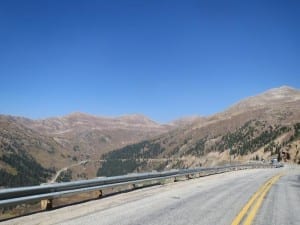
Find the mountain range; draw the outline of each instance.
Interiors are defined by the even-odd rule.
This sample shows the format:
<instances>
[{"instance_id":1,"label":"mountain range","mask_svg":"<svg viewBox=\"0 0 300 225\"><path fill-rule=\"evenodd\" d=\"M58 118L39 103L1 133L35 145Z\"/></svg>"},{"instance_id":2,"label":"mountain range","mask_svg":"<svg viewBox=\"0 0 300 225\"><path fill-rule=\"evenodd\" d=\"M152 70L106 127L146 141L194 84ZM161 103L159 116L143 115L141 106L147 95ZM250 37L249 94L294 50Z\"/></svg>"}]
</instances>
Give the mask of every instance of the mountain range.
<instances>
[{"instance_id":1,"label":"mountain range","mask_svg":"<svg viewBox=\"0 0 300 225\"><path fill-rule=\"evenodd\" d=\"M53 181L62 181L91 178L97 176L108 176L136 172L200 166L208 166L257 160L264 161L275 158L293 163L300 163L300 91L291 87L283 86L279 88L271 89L261 94L242 100L224 111L211 116L204 117L194 116L179 119L168 124L159 124L142 115L129 115L118 117L100 117L77 112L66 116L37 120L0 114L0 178L0 186L19 186L30 185Z\"/></svg>"}]
</instances>

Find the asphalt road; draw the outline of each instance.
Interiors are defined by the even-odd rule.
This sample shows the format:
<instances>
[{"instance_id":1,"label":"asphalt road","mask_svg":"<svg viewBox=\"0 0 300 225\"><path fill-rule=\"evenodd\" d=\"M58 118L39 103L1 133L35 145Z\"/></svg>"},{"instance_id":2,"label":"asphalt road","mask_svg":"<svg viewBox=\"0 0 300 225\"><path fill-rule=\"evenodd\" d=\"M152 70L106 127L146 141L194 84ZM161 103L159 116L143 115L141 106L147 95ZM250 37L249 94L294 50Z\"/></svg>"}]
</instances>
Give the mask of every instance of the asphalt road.
<instances>
[{"instance_id":1,"label":"asphalt road","mask_svg":"<svg viewBox=\"0 0 300 225\"><path fill-rule=\"evenodd\" d=\"M63 225L92 224L119 225L166 225L170 224L175 225L195 225L193 224L210 225L214 224L223 225L230 225L248 201L260 188L265 182L275 175L282 172L285 174L272 186L263 201L254 220L254 224L266 224L279 225L300 224L300 170L289 168L275 169L257 169L253 170L237 171L196 179L143 189L81 204L50 211L27 216L3 222L3 224L58 224Z\"/></svg>"},{"instance_id":2,"label":"asphalt road","mask_svg":"<svg viewBox=\"0 0 300 225\"><path fill-rule=\"evenodd\" d=\"M294 169L290 169L285 175L281 177L278 182L273 185L268 195L258 213L255 220L255 225L264 225L268 224L277 225L300 225L300 174L299 170Z\"/></svg>"}]
</instances>

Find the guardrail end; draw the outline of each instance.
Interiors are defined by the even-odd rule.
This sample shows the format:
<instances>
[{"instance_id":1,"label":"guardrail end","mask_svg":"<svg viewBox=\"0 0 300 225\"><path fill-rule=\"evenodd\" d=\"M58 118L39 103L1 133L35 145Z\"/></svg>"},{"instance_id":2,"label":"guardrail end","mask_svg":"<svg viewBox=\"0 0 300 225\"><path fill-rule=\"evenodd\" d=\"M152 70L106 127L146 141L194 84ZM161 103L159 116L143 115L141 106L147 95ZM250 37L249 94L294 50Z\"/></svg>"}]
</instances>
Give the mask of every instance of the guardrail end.
<instances>
[{"instance_id":1,"label":"guardrail end","mask_svg":"<svg viewBox=\"0 0 300 225\"><path fill-rule=\"evenodd\" d=\"M43 199L45 200L41 200L41 209L44 210L49 210L53 208L53 200L51 199Z\"/></svg>"}]
</instances>

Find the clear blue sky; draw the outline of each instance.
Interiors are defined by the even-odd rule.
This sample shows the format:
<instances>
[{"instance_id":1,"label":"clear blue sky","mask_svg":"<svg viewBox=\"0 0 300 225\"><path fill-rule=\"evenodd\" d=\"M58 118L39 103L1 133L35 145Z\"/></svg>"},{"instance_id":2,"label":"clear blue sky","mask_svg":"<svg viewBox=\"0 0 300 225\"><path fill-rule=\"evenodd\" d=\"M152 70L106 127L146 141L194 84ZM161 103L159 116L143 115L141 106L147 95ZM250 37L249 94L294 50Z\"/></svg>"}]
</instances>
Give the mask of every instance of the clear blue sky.
<instances>
[{"instance_id":1,"label":"clear blue sky","mask_svg":"<svg viewBox=\"0 0 300 225\"><path fill-rule=\"evenodd\" d=\"M168 0L119 0L80 0L0 0L0 114L8 114L36 118L59 116L76 111L86 112L91 114L112 116L133 113L144 114L159 122L165 122L187 115L208 115L221 111L242 98L262 92L270 88L286 85L300 88L300 1L296 0L269 1L213 0L184 1Z\"/></svg>"}]
</instances>

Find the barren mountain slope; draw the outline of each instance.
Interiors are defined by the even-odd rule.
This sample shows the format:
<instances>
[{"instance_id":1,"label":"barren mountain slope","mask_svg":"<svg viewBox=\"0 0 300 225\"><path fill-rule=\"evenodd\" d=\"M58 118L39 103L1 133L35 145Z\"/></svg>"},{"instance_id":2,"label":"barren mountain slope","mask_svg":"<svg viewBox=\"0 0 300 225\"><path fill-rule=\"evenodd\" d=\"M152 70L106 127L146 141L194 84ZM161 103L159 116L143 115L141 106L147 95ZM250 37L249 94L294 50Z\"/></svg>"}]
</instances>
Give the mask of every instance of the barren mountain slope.
<instances>
[{"instance_id":1,"label":"barren mountain slope","mask_svg":"<svg viewBox=\"0 0 300 225\"><path fill-rule=\"evenodd\" d=\"M130 115L119 117L111 118L94 116L81 113L74 113L66 116L41 120L32 120L20 117L6 116L0 116L0 171L1 181L0 186L16 186L38 184L52 179L57 171L65 168L58 176L58 180L65 181L71 179L82 179L95 177L98 170L98 176L121 174L131 172L158 170L196 166L203 166L229 163L230 158L235 162L242 162L254 159L268 159L278 157L290 162L300 163L300 91L289 87L275 88L259 95L245 99L223 112L207 117L191 117L180 119L168 125L160 125L141 115Z\"/></svg>"},{"instance_id":2,"label":"barren mountain slope","mask_svg":"<svg viewBox=\"0 0 300 225\"><path fill-rule=\"evenodd\" d=\"M31 128L48 136L55 137L56 140L64 144L72 145L82 150L86 153L98 155L116 148L132 143L149 138L167 131L171 129L171 126L163 125L158 124L144 116L140 115L129 115L118 117L100 117L79 113L74 113L64 117L58 118L52 118L44 120L39 120L27 125Z\"/></svg>"},{"instance_id":3,"label":"barren mountain slope","mask_svg":"<svg viewBox=\"0 0 300 225\"><path fill-rule=\"evenodd\" d=\"M156 123L141 115L130 115L113 118L98 117L81 113L75 113L64 117L39 120L32 120L25 118L0 115L0 173L7 178L0 181L0 186L9 184L19 186L21 183L26 184L45 182L53 176L55 172L65 167L71 166L73 171L73 178L83 178L94 177L96 173L98 161L103 153L110 151L114 149L146 139L170 130L173 126L161 125ZM26 176L30 181L31 177L40 177L40 175L32 174L28 174L30 164L36 163L41 171L45 170L45 175L40 179L24 183ZM23 167L28 169L27 174L23 171ZM18 179L22 173L25 178Z\"/></svg>"},{"instance_id":4,"label":"barren mountain slope","mask_svg":"<svg viewBox=\"0 0 300 225\"><path fill-rule=\"evenodd\" d=\"M298 152L300 127L300 91L285 86L280 88L272 89L260 95L246 99L231 107L227 110L221 113L196 121L190 125L169 132L151 140L128 146L112 152L108 153L104 158L114 163L112 160L126 159L132 163L127 167L135 171L139 171L155 169L186 167L204 165L211 165L229 163L229 149L232 161L245 161L253 159L269 159L275 157L282 157L291 162L300 163L300 153ZM104 163L99 169L98 174L103 176L109 169L110 173L113 169L108 163ZM127 172L133 172L129 170L124 171L116 171L116 173Z\"/></svg>"}]
</instances>

